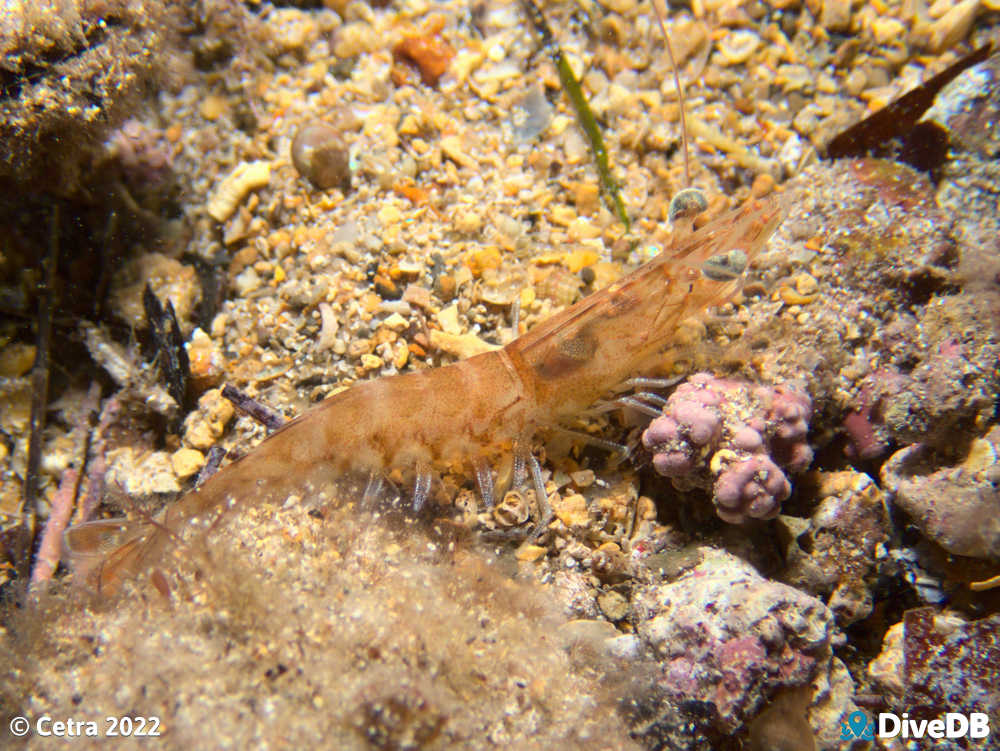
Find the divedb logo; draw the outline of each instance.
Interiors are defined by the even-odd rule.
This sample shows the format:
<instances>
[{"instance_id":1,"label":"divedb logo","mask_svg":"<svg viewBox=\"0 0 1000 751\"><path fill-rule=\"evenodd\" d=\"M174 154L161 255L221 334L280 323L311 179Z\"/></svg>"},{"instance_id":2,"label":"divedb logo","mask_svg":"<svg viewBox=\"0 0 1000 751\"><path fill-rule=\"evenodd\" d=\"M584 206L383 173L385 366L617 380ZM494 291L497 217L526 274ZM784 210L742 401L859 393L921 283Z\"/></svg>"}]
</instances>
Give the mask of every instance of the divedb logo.
<instances>
[{"instance_id":1,"label":"divedb logo","mask_svg":"<svg viewBox=\"0 0 1000 751\"><path fill-rule=\"evenodd\" d=\"M872 720L866 712L859 710L850 714L841 724L841 740L873 740L876 735L881 738L930 739L950 739L959 738L982 739L990 735L989 718L986 713L946 713L943 718L912 720L906 712L901 715L893 713L878 713L877 722Z\"/></svg>"}]
</instances>

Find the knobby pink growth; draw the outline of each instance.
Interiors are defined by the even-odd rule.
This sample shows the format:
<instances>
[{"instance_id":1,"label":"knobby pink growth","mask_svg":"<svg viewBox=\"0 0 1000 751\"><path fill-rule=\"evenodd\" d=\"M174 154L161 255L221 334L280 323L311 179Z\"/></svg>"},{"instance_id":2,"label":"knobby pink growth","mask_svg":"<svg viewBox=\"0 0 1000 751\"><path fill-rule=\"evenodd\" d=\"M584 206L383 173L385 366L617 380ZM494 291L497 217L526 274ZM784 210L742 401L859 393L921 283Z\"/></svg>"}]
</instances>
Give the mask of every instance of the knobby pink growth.
<instances>
[{"instance_id":1,"label":"knobby pink growth","mask_svg":"<svg viewBox=\"0 0 1000 751\"><path fill-rule=\"evenodd\" d=\"M812 406L808 395L790 386L760 386L699 372L677 388L667 401L662 416L652 421L642 436L643 445L653 453L652 463L658 473L671 478L679 490L699 486L712 490L717 513L725 522L738 523L751 519L769 519L780 513L781 503L791 494L791 485L786 474L801 472L811 464L812 450L807 441L808 427Z\"/></svg>"}]
</instances>

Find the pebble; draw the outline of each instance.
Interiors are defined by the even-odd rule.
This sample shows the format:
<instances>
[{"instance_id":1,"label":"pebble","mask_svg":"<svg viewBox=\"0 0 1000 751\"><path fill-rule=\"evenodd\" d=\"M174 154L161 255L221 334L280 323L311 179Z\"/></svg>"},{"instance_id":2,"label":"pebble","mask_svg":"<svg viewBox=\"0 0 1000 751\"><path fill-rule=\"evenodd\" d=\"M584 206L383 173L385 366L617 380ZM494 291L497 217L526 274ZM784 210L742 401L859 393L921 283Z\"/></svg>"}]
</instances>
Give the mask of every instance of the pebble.
<instances>
[{"instance_id":1,"label":"pebble","mask_svg":"<svg viewBox=\"0 0 1000 751\"><path fill-rule=\"evenodd\" d=\"M383 359L376 355L367 353L362 355L360 359L362 368L368 371L379 370L383 367L384 363Z\"/></svg>"},{"instance_id":2,"label":"pebble","mask_svg":"<svg viewBox=\"0 0 1000 751\"><path fill-rule=\"evenodd\" d=\"M843 32L848 30L850 26L852 0L823 0L822 9L820 16L820 24L829 31L838 32Z\"/></svg>"},{"instance_id":3,"label":"pebble","mask_svg":"<svg viewBox=\"0 0 1000 751\"><path fill-rule=\"evenodd\" d=\"M532 563L546 556L548 552L548 548L530 543L524 543L516 551L515 556L519 561Z\"/></svg>"},{"instance_id":4,"label":"pebble","mask_svg":"<svg viewBox=\"0 0 1000 751\"><path fill-rule=\"evenodd\" d=\"M319 333L315 341L315 345L316 351L321 353L333 348L337 340L336 336L339 329L339 322L333 310L329 304L325 302L321 302L318 306L318 310L320 315L321 325Z\"/></svg>"},{"instance_id":5,"label":"pebble","mask_svg":"<svg viewBox=\"0 0 1000 751\"><path fill-rule=\"evenodd\" d=\"M760 198L766 196L773 190L775 183L774 177L768 173L761 173L756 176L751 186L751 195L755 198Z\"/></svg>"},{"instance_id":6,"label":"pebble","mask_svg":"<svg viewBox=\"0 0 1000 751\"><path fill-rule=\"evenodd\" d=\"M0 377L12 378L22 376L32 368L35 358L36 349L34 345L15 342L4 347L0 352Z\"/></svg>"},{"instance_id":7,"label":"pebble","mask_svg":"<svg viewBox=\"0 0 1000 751\"><path fill-rule=\"evenodd\" d=\"M413 65L419 70L422 82L430 86L435 86L447 70L455 54L454 49L444 40L435 35L407 36L393 47L393 58L398 61L404 61Z\"/></svg>"},{"instance_id":8,"label":"pebble","mask_svg":"<svg viewBox=\"0 0 1000 751\"><path fill-rule=\"evenodd\" d=\"M945 13L942 17L932 23L929 30L927 45L930 51L934 53L940 53L953 47L968 36L970 29L981 4L981 0L962 0Z\"/></svg>"},{"instance_id":9,"label":"pebble","mask_svg":"<svg viewBox=\"0 0 1000 751\"><path fill-rule=\"evenodd\" d=\"M553 504L553 510L558 518L568 527L583 527L589 524L590 516L586 500L581 494L572 494L560 499L558 502Z\"/></svg>"},{"instance_id":10,"label":"pebble","mask_svg":"<svg viewBox=\"0 0 1000 751\"><path fill-rule=\"evenodd\" d=\"M853 96L858 96L867 86L868 81L865 72L859 68L854 68L847 76L844 80L844 87L847 92Z\"/></svg>"},{"instance_id":11,"label":"pebble","mask_svg":"<svg viewBox=\"0 0 1000 751\"><path fill-rule=\"evenodd\" d=\"M442 274L436 281L434 287L440 299L446 302L451 301L455 296L457 289L457 282L455 277L450 274Z\"/></svg>"},{"instance_id":12,"label":"pebble","mask_svg":"<svg viewBox=\"0 0 1000 751\"><path fill-rule=\"evenodd\" d=\"M409 304L414 305L426 311L431 311L433 307L433 303L430 290L417 284L409 284L404 291L402 299Z\"/></svg>"},{"instance_id":13,"label":"pebble","mask_svg":"<svg viewBox=\"0 0 1000 751\"><path fill-rule=\"evenodd\" d=\"M174 473L179 479L185 479L194 475L201 469L205 462L205 457L200 451L189 448L180 448L171 455L171 462Z\"/></svg>"},{"instance_id":14,"label":"pebble","mask_svg":"<svg viewBox=\"0 0 1000 751\"><path fill-rule=\"evenodd\" d=\"M879 17L873 20L870 27L876 42L881 45L887 45L897 40L905 39L907 29L905 25L897 19L893 18Z\"/></svg>"},{"instance_id":15,"label":"pebble","mask_svg":"<svg viewBox=\"0 0 1000 751\"><path fill-rule=\"evenodd\" d=\"M558 226L567 227L577 218L576 212L572 207L560 204L551 207L548 218L550 222Z\"/></svg>"},{"instance_id":16,"label":"pebble","mask_svg":"<svg viewBox=\"0 0 1000 751\"><path fill-rule=\"evenodd\" d=\"M225 114L228 109L228 102L224 97L217 95L208 95L202 102L200 106L200 113L206 120L213 121Z\"/></svg>"},{"instance_id":17,"label":"pebble","mask_svg":"<svg viewBox=\"0 0 1000 751\"><path fill-rule=\"evenodd\" d=\"M582 217L578 217L569 224L567 234L570 241L577 242L594 239L600 237L602 233L602 229L598 226L592 223L589 219Z\"/></svg>"},{"instance_id":18,"label":"pebble","mask_svg":"<svg viewBox=\"0 0 1000 751\"><path fill-rule=\"evenodd\" d=\"M728 32L717 44L722 62L727 65L739 65L748 61L760 45L760 39L757 33L741 29Z\"/></svg>"},{"instance_id":19,"label":"pebble","mask_svg":"<svg viewBox=\"0 0 1000 751\"><path fill-rule=\"evenodd\" d=\"M795 277L795 286L797 294L805 296L815 294L818 290L818 282L814 277L807 273L801 273Z\"/></svg>"},{"instance_id":20,"label":"pebble","mask_svg":"<svg viewBox=\"0 0 1000 751\"><path fill-rule=\"evenodd\" d=\"M454 334L443 331L431 330L430 335L430 342L433 347L447 353L463 359L486 352L495 351L499 346L486 342L473 333L459 334Z\"/></svg>"},{"instance_id":21,"label":"pebble","mask_svg":"<svg viewBox=\"0 0 1000 751\"><path fill-rule=\"evenodd\" d=\"M351 180L350 157L348 148L337 129L325 122L315 121L303 125L298 131L291 145L291 158L296 170L314 186L321 190L340 188L345 191L350 188Z\"/></svg>"},{"instance_id":22,"label":"pebble","mask_svg":"<svg viewBox=\"0 0 1000 751\"><path fill-rule=\"evenodd\" d=\"M233 419L235 412L233 405L223 397L220 389L213 389L204 393L198 401L198 409L189 414L184 423L184 441L188 446L202 450L206 450L212 447L223 435L229 422Z\"/></svg>"},{"instance_id":23,"label":"pebble","mask_svg":"<svg viewBox=\"0 0 1000 751\"><path fill-rule=\"evenodd\" d=\"M382 322L382 325L396 332L401 332L407 328L409 324L408 320L398 313L393 313Z\"/></svg>"},{"instance_id":24,"label":"pebble","mask_svg":"<svg viewBox=\"0 0 1000 751\"><path fill-rule=\"evenodd\" d=\"M263 282L253 267L247 267L244 271L237 275L234 281L235 292L242 297L246 297L260 288Z\"/></svg>"},{"instance_id":25,"label":"pebble","mask_svg":"<svg viewBox=\"0 0 1000 751\"><path fill-rule=\"evenodd\" d=\"M480 213L473 209L460 209L455 213L454 223L455 229L460 232L467 234L474 234L480 231L483 226L483 219Z\"/></svg>"},{"instance_id":26,"label":"pebble","mask_svg":"<svg viewBox=\"0 0 1000 751\"><path fill-rule=\"evenodd\" d=\"M437 320L443 332L453 335L459 335L462 331L462 326L459 321L458 316L458 305L454 303L440 310L437 314Z\"/></svg>"},{"instance_id":27,"label":"pebble","mask_svg":"<svg viewBox=\"0 0 1000 751\"><path fill-rule=\"evenodd\" d=\"M226 361L219 346L200 328L195 328L190 339L185 346L187 350L190 369L190 377L197 392L218 384L224 373Z\"/></svg>"}]
</instances>

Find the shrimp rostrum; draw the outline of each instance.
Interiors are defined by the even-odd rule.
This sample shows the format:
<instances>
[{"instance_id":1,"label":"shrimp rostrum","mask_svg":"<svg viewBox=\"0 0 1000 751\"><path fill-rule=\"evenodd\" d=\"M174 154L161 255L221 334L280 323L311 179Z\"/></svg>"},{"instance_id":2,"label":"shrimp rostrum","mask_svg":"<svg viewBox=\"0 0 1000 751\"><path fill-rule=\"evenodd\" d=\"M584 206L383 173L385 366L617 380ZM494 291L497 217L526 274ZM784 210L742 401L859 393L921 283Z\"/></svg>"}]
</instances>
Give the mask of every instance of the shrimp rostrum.
<instances>
[{"instance_id":1,"label":"shrimp rostrum","mask_svg":"<svg viewBox=\"0 0 1000 751\"><path fill-rule=\"evenodd\" d=\"M350 478L366 478L369 493L386 476L404 477L413 489L413 507L422 506L435 475L462 467L474 473L484 503L493 505L491 464L512 453L518 465L532 467L536 493L544 493L530 448L536 432L574 417L646 365L669 344L679 323L729 299L738 290L744 270L761 251L783 213L777 199L758 199L674 240L656 257L608 287L585 298L496 351L481 354L444 367L371 380L335 394L277 430L241 459L234 461L154 517L134 521L104 520L82 524L67 530L66 544L79 576L107 594L151 561L189 526L208 526L228 508L312 492L321 492Z\"/></svg>"}]
</instances>

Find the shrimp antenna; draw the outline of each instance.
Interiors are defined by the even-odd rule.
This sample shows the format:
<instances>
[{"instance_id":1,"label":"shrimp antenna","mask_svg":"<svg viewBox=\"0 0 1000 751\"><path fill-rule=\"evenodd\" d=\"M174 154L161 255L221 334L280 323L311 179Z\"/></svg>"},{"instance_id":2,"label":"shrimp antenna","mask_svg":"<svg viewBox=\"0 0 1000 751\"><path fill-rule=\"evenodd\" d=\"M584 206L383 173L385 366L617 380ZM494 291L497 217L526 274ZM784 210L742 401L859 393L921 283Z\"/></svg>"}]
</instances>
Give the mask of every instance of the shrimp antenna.
<instances>
[{"instance_id":1,"label":"shrimp antenna","mask_svg":"<svg viewBox=\"0 0 1000 751\"><path fill-rule=\"evenodd\" d=\"M651 0L652 5L663 37L677 92L680 109L680 125L684 166L685 188L676 194L670 203L669 218L672 224L679 218L690 218L707 209L707 202L702 192L692 187L691 183L689 145L687 134L684 93L664 18L665 14L660 8L658 0Z\"/></svg>"},{"instance_id":2,"label":"shrimp antenna","mask_svg":"<svg viewBox=\"0 0 1000 751\"><path fill-rule=\"evenodd\" d=\"M690 188L691 184L689 160L689 152L686 123L684 94L680 79L677 65L672 51L672 47L666 27L664 17L665 13L661 10L657 0L650 0L663 36L668 57L672 72L680 106L680 123L684 164L685 188Z\"/></svg>"}]
</instances>

